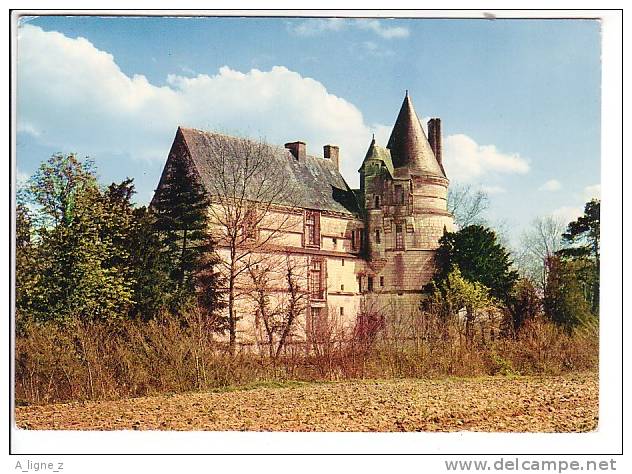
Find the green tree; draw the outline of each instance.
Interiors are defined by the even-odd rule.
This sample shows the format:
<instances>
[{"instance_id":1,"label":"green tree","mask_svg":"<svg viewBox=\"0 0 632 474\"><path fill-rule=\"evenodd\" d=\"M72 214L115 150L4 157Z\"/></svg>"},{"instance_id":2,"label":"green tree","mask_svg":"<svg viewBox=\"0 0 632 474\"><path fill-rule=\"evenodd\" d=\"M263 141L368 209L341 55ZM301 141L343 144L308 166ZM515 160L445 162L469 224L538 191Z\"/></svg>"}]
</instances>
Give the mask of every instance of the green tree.
<instances>
[{"instance_id":1,"label":"green tree","mask_svg":"<svg viewBox=\"0 0 632 474\"><path fill-rule=\"evenodd\" d=\"M495 300L492 296L489 288L477 281L471 281L463 276L458 266L454 265L446 277L436 284L432 283L432 292L430 297L430 301L432 305L439 308L439 313L448 318L458 319L460 310L465 309L465 334L467 342L471 342L473 337L473 324L481 310L489 308L495 304Z\"/></svg>"},{"instance_id":2,"label":"green tree","mask_svg":"<svg viewBox=\"0 0 632 474\"><path fill-rule=\"evenodd\" d=\"M151 205L155 217L154 228L159 238L169 270L169 277L174 285L172 301L172 309L178 311L192 305L197 305L204 311L208 319L217 319L218 310L224 306L221 290L222 284L220 274L215 270L219 260L215 252L213 239L210 230L208 211L210 202L197 174L189 160L180 156L175 156L170 160L165 173L165 178L155 195Z\"/></svg>"},{"instance_id":3,"label":"green tree","mask_svg":"<svg viewBox=\"0 0 632 474\"><path fill-rule=\"evenodd\" d=\"M31 299L32 316L41 320L67 321L71 317L110 319L124 317L131 300L131 284L126 278L124 267L117 261L115 239L108 229L112 227L113 215L106 205L103 195L98 187L93 167L90 161L82 162L73 155L57 154L41 165L29 182L27 193L31 204L36 210L36 227L34 231L37 240L38 280Z\"/></svg>"},{"instance_id":4,"label":"green tree","mask_svg":"<svg viewBox=\"0 0 632 474\"><path fill-rule=\"evenodd\" d=\"M547 287L543 304L545 313L550 319L570 332L579 326L590 324L594 318L591 312L582 287L582 283L578 275L581 271L581 263L573 260L566 260L558 256L553 256L547 262L549 276L547 282Z\"/></svg>"},{"instance_id":5,"label":"green tree","mask_svg":"<svg viewBox=\"0 0 632 474\"><path fill-rule=\"evenodd\" d=\"M514 336L520 331L525 322L535 319L541 312L542 301L535 286L529 278L520 278L515 285L511 296L508 301L507 310L510 318L511 330Z\"/></svg>"},{"instance_id":6,"label":"green tree","mask_svg":"<svg viewBox=\"0 0 632 474\"><path fill-rule=\"evenodd\" d=\"M592 265L592 271L582 272L584 283L591 282L591 291L588 297L593 313L597 315L599 311L600 261L600 200L594 199L585 204L584 214L576 220L569 223L566 231L563 235L564 240L568 245L567 247L558 251L558 255L579 262L584 262L581 267L585 270ZM590 261L591 265L587 265Z\"/></svg>"},{"instance_id":7,"label":"green tree","mask_svg":"<svg viewBox=\"0 0 632 474\"><path fill-rule=\"evenodd\" d=\"M437 265L437 272L434 279L436 283L445 280L455 265L459 269L463 277L471 282L477 282L488 288L491 296L503 302L507 302L510 297L514 285L518 277L517 272L511 269L511 263L508 252L498 243L496 234L490 229L479 225L472 225L453 233L447 231L440 240L435 258Z\"/></svg>"},{"instance_id":8,"label":"green tree","mask_svg":"<svg viewBox=\"0 0 632 474\"><path fill-rule=\"evenodd\" d=\"M120 268L125 278L132 286L132 301L129 313L129 317L147 320L155 318L160 312L168 308L175 289L174 284L170 279L168 261L161 249L160 241L154 227L155 219L151 211L146 207L135 207L131 201L135 191L133 180L128 178L120 183L112 183L104 193L104 203L111 218L103 224L103 234L110 235L114 250L108 264Z\"/></svg>"},{"instance_id":9,"label":"green tree","mask_svg":"<svg viewBox=\"0 0 632 474\"><path fill-rule=\"evenodd\" d=\"M155 216L151 210L144 206L133 209L133 225L129 231L128 241L130 258L129 267L132 273L133 287L133 302L130 312L130 317L137 318L147 321L155 318L163 311L168 309L176 288L175 283L169 278L169 261L162 248L159 236L155 229Z\"/></svg>"},{"instance_id":10,"label":"green tree","mask_svg":"<svg viewBox=\"0 0 632 474\"><path fill-rule=\"evenodd\" d=\"M38 248L32 238L32 218L29 210L18 194L18 199L16 204L15 241L15 290L16 322L17 330L20 331L22 326L25 321L33 312L33 304L37 289L37 285L39 274L39 264L40 260L37 255Z\"/></svg>"}]
</instances>

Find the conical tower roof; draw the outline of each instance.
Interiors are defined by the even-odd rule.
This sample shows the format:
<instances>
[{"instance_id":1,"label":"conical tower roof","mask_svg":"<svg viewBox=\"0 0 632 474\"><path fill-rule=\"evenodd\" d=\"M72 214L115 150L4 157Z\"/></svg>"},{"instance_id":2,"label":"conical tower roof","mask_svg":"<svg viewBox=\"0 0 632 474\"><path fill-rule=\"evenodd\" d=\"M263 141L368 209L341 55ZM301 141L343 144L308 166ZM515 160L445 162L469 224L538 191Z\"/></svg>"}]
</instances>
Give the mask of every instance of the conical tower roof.
<instances>
[{"instance_id":1,"label":"conical tower roof","mask_svg":"<svg viewBox=\"0 0 632 474\"><path fill-rule=\"evenodd\" d=\"M367 162L374 160L382 162L386 167L391 175L392 177L394 174L394 168L390 154L389 150L377 145L375 137L373 137L364 159L362 165L360 169L364 168Z\"/></svg>"},{"instance_id":2,"label":"conical tower roof","mask_svg":"<svg viewBox=\"0 0 632 474\"><path fill-rule=\"evenodd\" d=\"M394 167L399 168L407 167L411 174L445 177L444 173L436 159L418 118L407 91L387 145L391 155Z\"/></svg>"}]
</instances>

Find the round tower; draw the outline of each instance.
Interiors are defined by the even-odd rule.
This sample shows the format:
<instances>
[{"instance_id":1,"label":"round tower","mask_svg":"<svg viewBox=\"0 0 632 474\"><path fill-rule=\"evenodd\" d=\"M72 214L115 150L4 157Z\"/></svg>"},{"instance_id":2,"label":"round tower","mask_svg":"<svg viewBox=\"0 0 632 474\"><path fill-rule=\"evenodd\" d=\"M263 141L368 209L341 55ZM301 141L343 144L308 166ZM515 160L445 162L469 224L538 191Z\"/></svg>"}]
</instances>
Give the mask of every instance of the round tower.
<instances>
[{"instance_id":1,"label":"round tower","mask_svg":"<svg viewBox=\"0 0 632 474\"><path fill-rule=\"evenodd\" d=\"M439 119L431 119L429 126L430 140L426 137L413 106L410 96L406 94L386 148L379 147L373 138L360 170L361 186L365 208L365 231L366 255L375 278L384 283L382 292L400 295L420 293L421 289L434 275L434 253L445 230L454 231L453 216L447 211L447 191L449 182L443 167L441 157L441 123Z\"/></svg>"}]
</instances>

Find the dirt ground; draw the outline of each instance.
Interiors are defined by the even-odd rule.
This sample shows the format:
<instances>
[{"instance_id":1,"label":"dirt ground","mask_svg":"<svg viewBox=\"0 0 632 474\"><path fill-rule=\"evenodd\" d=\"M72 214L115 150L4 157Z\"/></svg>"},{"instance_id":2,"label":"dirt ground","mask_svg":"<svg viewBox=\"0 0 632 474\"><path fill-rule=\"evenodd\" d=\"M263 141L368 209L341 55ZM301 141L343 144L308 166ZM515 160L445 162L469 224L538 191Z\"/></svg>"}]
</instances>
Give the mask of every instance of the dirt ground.
<instances>
[{"instance_id":1,"label":"dirt ground","mask_svg":"<svg viewBox=\"0 0 632 474\"><path fill-rule=\"evenodd\" d=\"M594 372L553 377L489 377L458 379L454 378L438 379L363 380L326 383L289 383L217 392L176 394L111 401L81 402L16 408L16 423L19 428L30 429L80 430L293 431L471 431L552 432L590 431L596 429L598 416L598 376Z\"/></svg>"}]
</instances>

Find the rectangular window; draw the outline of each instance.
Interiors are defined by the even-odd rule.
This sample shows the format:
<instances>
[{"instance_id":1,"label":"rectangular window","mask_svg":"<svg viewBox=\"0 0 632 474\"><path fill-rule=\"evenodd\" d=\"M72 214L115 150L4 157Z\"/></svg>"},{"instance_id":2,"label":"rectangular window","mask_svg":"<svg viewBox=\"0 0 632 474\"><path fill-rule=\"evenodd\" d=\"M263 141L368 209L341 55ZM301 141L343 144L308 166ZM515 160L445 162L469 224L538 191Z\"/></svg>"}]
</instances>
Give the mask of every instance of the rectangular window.
<instances>
[{"instance_id":1,"label":"rectangular window","mask_svg":"<svg viewBox=\"0 0 632 474\"><path fill-rule=\"evenodd\" d=\"M362 277L360 276L358 276L357 279L358 288L358 292L362 292Z\"/></svg>"},{"instance_id":2,"label":"rectangular window","mask_svg":"<svg viewBox=\"0 0 632 474\"><path fill-rule=\"evenodd\" d=\"M372 292L373 290L373 277L368 277L368 283L367 287L368 292Z\"/></svg>"},{"instance_id":3,"label":"rectangular window","mask_svg":"<svg viewBox=\"0 0 632 474\"><path fill-rule=\"evenodd\" d=\"M310 294L312 299L320 300L324 299L323 282L323 274L322 261L318 260L312 260L310 268L309 285L310 283Z\"/></svg>"},{"instance_id":4,"label":"rectangular window","mask_svg":"<svg viewBox=\"0 0 632 474\"><path fill-rule=\"evenodd\" d=\"M253 209L247 209L245 213L244 218L242 224L242 235L245 240L256 240L256 217Z\"/></svg>"},{"instance_id":5,"label":"rectangular window","mask_svg":"<svg viewBox=\"0 0 632 474\"><path fill-rule=\"evenodd\" d=\"M345 264L345 260L343 259L345 258L341 259L341 266L344 266Z\"/></svg>"},{"instance_id":6,"label":"rectangular window","mask_svg":"<svg viewBox=\"0 0 632 474\"><path fill-rule=\"evenodd\" d=\"M381 242L380 230L378 229L376 229L375 232L375 242L378 244L382 243Z\"/></svg>"},{"instance_id":7,"label":"rectangular window","mask_svg":"<svg viewBox=\"0 0 632 474\"><path fill-rule=\"evenodd\" d=\"M380 276L380 286L383 287L384 287L384 276Z\"/></svg>"},{"instance_id":8,"label":"rectangular window","mask_svg":"<svg viewBox=\"0 0 632 474\"><path fill-rule=\"evenodd\" d=\"M320 247L320 228L319 215L318 211L306 211L305 218L305 242L307 246Z\"/></svg>"},{"instance_id":9,"label":"rectangular window","mask_svg":"<svg viewBox=\"0 0 632 474\"><path fill-rule=\"evenodd\" d=\"M333 237L335 238L332 238L333 248L336 249L337 249L337 238Z\"/></svg>"},{"instance_id":10,"label":"rectangular window","mask_svg":"<svg viewBox=\"0 0 632 474\"><path fill-rule=\"evenodd\" d=\"M344 307L340 307L340 316L344 316Z\"/></svg>"},{"instance_id":11,"label":"rectangular window","mask_svg":"<svg viewBox=\"0 0 632 474\"><path fill-rule=\"evenodd\" d=\"M396 224L396 249L399 250L403 250L404 248L404 242L403 225L401 224Z\"/></svg>"},{"instance_id":12,"label":"rectangular window","mask_svg":"<svg viewBox=\"0 0 632 474\"><path fill-rule=\"evenodd\" d=\"M344 291L344 284L341 284L341 291Z\"/></svg>"},{"instance_id":13,"label":"rectangular window","mask_svg":"<svg viewBox=\"0 0 632 474\"><path fill-rule=\"evenodd\" d=\"M395 204L404 204L404 189L402 185L395 185Z\"/></svg>"},{"instance_id":14,"label":"rectangular window","mask_svg":"<svg viewBox=\"0 0 632 474\"><path fill-rule=\"evenodd\" d=\"M351 232L351 244L352 250L356 250L357 246L356 245L356 232L357 231L353 230Z\"/></svg>"}]
</instances>

